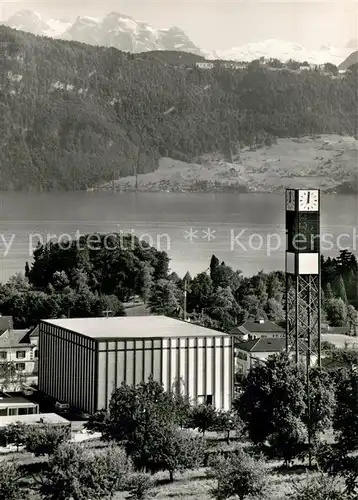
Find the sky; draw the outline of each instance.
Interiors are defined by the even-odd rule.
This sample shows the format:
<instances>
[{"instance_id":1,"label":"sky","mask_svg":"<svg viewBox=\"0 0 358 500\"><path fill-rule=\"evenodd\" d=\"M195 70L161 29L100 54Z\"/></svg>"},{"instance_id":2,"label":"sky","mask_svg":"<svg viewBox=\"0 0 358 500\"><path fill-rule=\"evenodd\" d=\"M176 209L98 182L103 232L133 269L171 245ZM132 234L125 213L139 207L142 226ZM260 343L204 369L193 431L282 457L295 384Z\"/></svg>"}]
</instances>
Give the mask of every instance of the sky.
<instances>
[{"instance_id":1,"label":"sky","mask_svg":"<svg viewBox=\"0 0 358 500\"><path fill-rule=\"evenodd\" d=\"M316 49L325 44L331 44L341 48L345 47L350 40L358 38L358 1L330 1L298 0L291 2L284 0L277 2L265 0L129 0L118 1L98 0L85 2L74 0L24 0L20 2L11 0L0 0L0 20L4 20L18 10L28 9L38 12L44 16L66 18L79 16L102 17L111 12L119 12L130 16L137 20L147 22L157 28L165 28L176 26L182 28L196 45L206 50L227 49L250 42L261 41L273 38L298 43L308 49Z\"/></svg>"}]
</instances>

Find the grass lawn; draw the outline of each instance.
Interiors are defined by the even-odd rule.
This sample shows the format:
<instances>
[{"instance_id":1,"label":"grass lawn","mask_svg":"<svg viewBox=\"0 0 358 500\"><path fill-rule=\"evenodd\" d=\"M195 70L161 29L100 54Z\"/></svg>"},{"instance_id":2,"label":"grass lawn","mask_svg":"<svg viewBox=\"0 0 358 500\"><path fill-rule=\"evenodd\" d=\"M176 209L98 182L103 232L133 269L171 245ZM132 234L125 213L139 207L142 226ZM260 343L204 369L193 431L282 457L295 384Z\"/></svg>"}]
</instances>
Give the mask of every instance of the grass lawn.
<instances>
[{"instance_id":1,"label":"grass lawn","mask_svg":"<svg viewBox=\"0 0 358 500\"><path fill-rule=\"evenodd\" d=\"M178 500L208 500L212 498L210 495L210 489L215 483L206 476L206 467L195 471L190 471L175 474L173 483L169 483L169 474L166 472L157 473L154 477L156 484L153 492L156 499L161 500L167 499ZM293 492L293 484L298 483L306 479L308 474L304 465L297 461L291 469L281 469L282 461L273 461L271 460L266 463L268 476L267 493L263 500L282 500L286 499L289 493ZM23 465L34 469L34 476L39 473L38 467L40 463L47 460L44 456L36 458L27 452L16 452L0 458L0 460L8 460L14 459ZM222 442L218 442L216 433L208 433L207 440L210 441L210 448L216 448L217 446L224 450L238 446L233 442L229 444ZM95 452L101 448L106 447L106 443L97 439L95 439L81 445L91 449ZM33 482L33 476L28 468L27 478L24 481L30 489ZM128 498L128 493L122 492L115 495L114 500L124 500ZM39 500L38 493L34 492L28 495L28 500ZM248 446L247 442L241 443L241 445Z\"/></svg>"},{"instance_id":2,"label":"grass lawn","mask_svg":"<svg viewBox=\"0 0 358 500\"><path fill-rule=\"evenodd\" d=\"M209 492L214 483L206 478L206 469L203 468L196 471L189 471L182 474L177 474L173 483L168 483L168 474L162 473L156 474L155 477L159 484L154 488L155 498L161 500L169 499L174 500L208 500L212 499ZM264 500L282 500L286 499L288 494L293 491L292 486L293 483L303 481L307 476L303 469L290 471L281 472L275 471L276 467L281 464L275 463L268 463L269 473L268 493ZM118 493L114 500L123 500L127 498L127 493Z\"/></svg>"}]
</instances>

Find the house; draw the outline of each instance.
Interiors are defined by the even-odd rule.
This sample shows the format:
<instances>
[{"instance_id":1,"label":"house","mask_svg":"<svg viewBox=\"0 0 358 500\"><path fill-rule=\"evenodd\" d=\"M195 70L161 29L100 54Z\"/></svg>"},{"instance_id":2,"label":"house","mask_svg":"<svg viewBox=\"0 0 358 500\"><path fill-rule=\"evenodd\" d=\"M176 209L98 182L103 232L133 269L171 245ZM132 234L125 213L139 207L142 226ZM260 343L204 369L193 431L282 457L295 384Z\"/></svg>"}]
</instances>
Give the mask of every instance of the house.
<instances>
[{"instance_id":1,"label":"house","mask_svg":"<svg viewBox=\"0 0 358 500\"><path fill-rule=\"evenodd\" d=\"M151 374L155 380L163 384L165 390L179 390L197 403L212 404L219 409L230 410L233 393L234 379L234 336L194 324L163 316L132 316L134 317L84 318L76 318L49 320L42 320L39 325L39 376L38 387L40 391L56 399L88 413L107 408L114 388L119 387L122 382L133 385L146 381Z\"/></svg>"},{"instance_id":2,"label":"house","mask_svg":"<svg viewBox=\"0 0 358 500\"><path fill-rule=\"evenodd\" d=\"M201 69L212 69L214 67L214 63L212 62L196 62L196 67L200 68Z\"/></svg>"},{"instance_id":3,"label":"house","mask_svg":"<svg viewBox=\"0 0 358 500\"><path fill-rule=\"evenodd\" d=\"M10 328L0 329L0 387L2 386L3 390L11 390L13 391L20 390L24 383L29 384L37 382L37 372L38 354L36 337L32 337L29 330L17 330Z\"/></svg>"},{"instance_id":4,"label":"house","mask_svg":"<svg viewBox=\"0 0 358 500\"><path fill-rule=\"evenodd\" d=\"M268 320L260 319L256 321L247 321L240 326L236 326L230 330L229 334L234 336L243 341L247 340L251 340L259 338L278 338L285 337L285 329L279 326L273 322Z\"/></svg>"},{"instance_id":5,"label":"house","mask_svg":"<svg viewBox=\"0 0 358 500\"><path fill-rule=\"evenodd\" d=\"M38 404L32 402L23 397L16 395L11 395L7 393L1 392L0 395L0 417L9 416L15 416L37 414L39 413L39 408Z\"/></svg>"},{"instance_id":6,"label":"house","mask_svg":"<svg viewBox=\"0 0 358 500\"><path fill-rule=\"evenodd\" d=\"M54 413L38 414L40 413L30 413L28 414L11 414L4 416L0 416L0 429L4 429L6 427L10 425L16 424L20 424L39 427L46 425L53 427L57 427L66 428L70 439L71 435L71 422L64 418ZM8 447L8 442L5 435L0 435L0 446L4 447Z\"/></svg>"},{"instance_id":7,"label":"house","mask_svg":"<svg viewBox=\"0 0 358 500\"><path fill-rule=\"evenodd\" d=\"M285 351L286 347L286 339L283 337L278 337L276 338L258 338L242 342L236 341L234 351L234 357L235 373L242 375L246 375L249 370L256 365L266 361L269 356Z\"/></svg>"},{"instance_id":8,"label":"house","mask_svg":"<svg viewBox=\"0 0 358 500\"><path fill-rule=\"evenodd\" d=\"M334 327L324 324L322 325L321 326L321 334L332 334L349 335L350 331L348 326L338 327Z\"/></svg>"}]
</instances>

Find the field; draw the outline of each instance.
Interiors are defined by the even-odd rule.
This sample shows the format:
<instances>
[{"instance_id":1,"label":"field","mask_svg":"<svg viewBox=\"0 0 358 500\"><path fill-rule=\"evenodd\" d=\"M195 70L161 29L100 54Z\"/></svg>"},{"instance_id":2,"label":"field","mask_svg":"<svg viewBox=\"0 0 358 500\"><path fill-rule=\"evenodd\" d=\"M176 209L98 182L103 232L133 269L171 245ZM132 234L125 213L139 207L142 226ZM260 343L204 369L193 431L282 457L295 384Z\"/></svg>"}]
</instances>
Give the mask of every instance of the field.
<instances>
[{"instance_id":1,"label":"field","mask_svg":"<svg viewBox=\"0 0 358 500\"><path fill-rule=\"evenodd\" d=\"M155 482L155 487L152 493L154 498L161 500L169 499L174 500L208 500L213 499L209 492L215 483L207 477L207 468L204 467L197 470L174 474L174 482L169 482L169 476L167 472L162 472L155 474L154 478ZM283 500L287 498L290 493L294 491L294 486L305 480L308 475L306 467L301 463L296 461L292 468L288 469L282 469L282 462L270 460L267 464L268 482L265 500ZM45 458L35 458L31 454L24 451L20 451L0 456L0 460L16 459L21 464L31 468L45 461ZM95 451L106 446L106 444L98 439L93 439L82 445ZM222 450L237 446L232 442L229 446L225 443L210 439L211 444L215 449L218 445ZM128 493L124 492L115 494L113 500L124 500L128 498ZM39 496L33 491L29 493L29 500L39 500ZM33 476L30 471L26 480L27 485L31 487L32 479ZM241 444L245 447L249 444L245 442ZM208 438L215 433L209 433Z\"/></svg>"},{"instance_id":2,"label":"field","mask_svg":"<svg viewBox=\"0 0 358 500\"><path fill-rule=\"evenodd\" d=\"M234 159L234 163L228 163L223 160L220 154L203 155L197 163L188 163L168 158L161 158L159 162L159 168L154 172L138 176L138 189L145 191L191 191L220 190L232 188L263 192L279 192L288 187L310 187L315 186L325 191L335 191L335 188L345 182L355 183L358 169L358 140L353 138L334 135L322 135L309 137L280 139L272 146L255 149L251 148L243 148L239 154ZM114 181L118 190L129 190L135 187L135 176L130 176Z\"/></svg>"}]
</instances>

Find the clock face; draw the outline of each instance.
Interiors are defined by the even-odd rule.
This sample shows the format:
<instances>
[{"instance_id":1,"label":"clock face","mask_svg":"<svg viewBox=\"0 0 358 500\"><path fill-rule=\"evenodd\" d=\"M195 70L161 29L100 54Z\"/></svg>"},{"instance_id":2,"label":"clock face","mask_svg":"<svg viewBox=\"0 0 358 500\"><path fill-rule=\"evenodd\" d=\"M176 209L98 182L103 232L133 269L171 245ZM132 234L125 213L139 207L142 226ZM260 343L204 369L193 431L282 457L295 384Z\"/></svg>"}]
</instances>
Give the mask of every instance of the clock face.
<instances>
[{"instance_id":1,"label":"clock face","mask_svg":"<svg viewBox=\"0 0 358 500\"><path fill-rule=\"evenodd\" d=\"M286 191L286 210L289 211L294 211L295 209L295 191L291 189L287 190Z\"/></svg>"},{"instance_id":2,"label":"clock face","mask_svg":"<svg viewBox=\"0 0 358 500\"><path fill-rule=\"evenodd\" d=\"M299 211L318 211L319 209L319 197L318 190L300 190L299 193L299 201L298 199L299 207Z\"/></svg>"}]
</instances>

